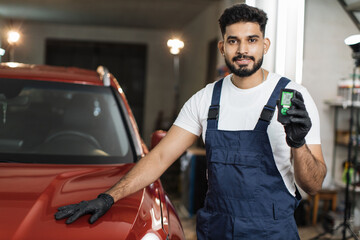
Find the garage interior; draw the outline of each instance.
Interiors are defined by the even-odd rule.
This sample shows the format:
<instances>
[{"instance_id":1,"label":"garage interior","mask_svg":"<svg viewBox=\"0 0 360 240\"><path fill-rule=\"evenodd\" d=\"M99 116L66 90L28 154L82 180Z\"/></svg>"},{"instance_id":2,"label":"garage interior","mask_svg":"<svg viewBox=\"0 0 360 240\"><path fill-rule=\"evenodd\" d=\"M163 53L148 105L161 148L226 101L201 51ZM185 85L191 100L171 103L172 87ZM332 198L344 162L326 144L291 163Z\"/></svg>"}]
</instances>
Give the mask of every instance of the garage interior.
<instances>
[{"instance_id":1,"label":"garage interior","mask_svg":"<svg viewBox=\"0 0 360 240\"><path fill-rule=\"evenodd\" d=\"M345 205L344 161L346 161L350 134L348 130L349 108L344 102L344 92L352 78L354 64L353 51L343 42L347 37L359 33L360 1L356 0L195 0L106 0L100 1L78 0L0 0L0 47L6 51L0 58L1 62L15 61L23 63L81 67L95 70L100 64L106 66L119 81L127 97L146 145L150 146L151 133L158 129L167 130L171 126L182 106L192 95L209 83L216 81L227 73L223 59L217 49L217 43L221 38L217 20L224 9L236 3L244 3L264 9L269 18L266 34L271 40L271 47L264 59L264 69L284 75L306 87L315 101L320 115L322 148L328 171L322 190L318 195L311 197L302 192L303 200L295 215L298 225L301 239L313 239L320 235L319 239L342 239L341 229L333 230L341 223ZM196 211L202 207L206 191L206 158L203 144L200 140L168 169L160 179L179 213L187 240L196 239L195 227ZM355 163L354 180L358 185L352 191L356 199L351 216L351 223L356 235L360 235L360 191L359 168ZM184 46L177 55L171 54L167 45L168 39L182 39ZM10 29L20 32L20 40L15 46L8 43L6 34ZM356 163L360 162L355 156Z\"/></svg>"}]
</instances>

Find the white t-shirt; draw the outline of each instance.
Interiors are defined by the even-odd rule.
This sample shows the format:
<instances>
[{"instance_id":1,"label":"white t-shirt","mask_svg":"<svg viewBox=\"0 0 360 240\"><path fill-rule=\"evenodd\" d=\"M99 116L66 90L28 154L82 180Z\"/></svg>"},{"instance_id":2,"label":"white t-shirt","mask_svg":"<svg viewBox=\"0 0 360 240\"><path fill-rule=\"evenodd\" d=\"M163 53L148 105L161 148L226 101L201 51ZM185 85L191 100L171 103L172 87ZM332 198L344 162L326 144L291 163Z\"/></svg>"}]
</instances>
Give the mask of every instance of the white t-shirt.
<instances>
[{"instance_id":1,"label":"white t-shirt","mask_svg":"<svg viewBox=\"0 0 360 240\"><path fill-rule=\"evenodd\" d=\"M264 106L267 102L277 83L281 76L270 72L265 82L253 88L247 89L241 89L236 87L231 81L231 74L224 78L221 94L219 119L218 126L218 130L253 130L255 127ZM198 136L201 134L204 142L206 133L208 112L211 102L214 85L216 83L211 83L191 97L184 105L174 124ZM277 121L277 107L267 131L269 137L276 165L290 193L295 196L295 183L293 166L290 159L291 153L290 148L287 144L285 138L286 136L283 125ZM307 144L320 144L320 122L317 108L312 98L305 87L304 87L292 81L286 87L301 92L308 113L312 122L312 126L305 139Z\"/></svg>"}]
</instances>

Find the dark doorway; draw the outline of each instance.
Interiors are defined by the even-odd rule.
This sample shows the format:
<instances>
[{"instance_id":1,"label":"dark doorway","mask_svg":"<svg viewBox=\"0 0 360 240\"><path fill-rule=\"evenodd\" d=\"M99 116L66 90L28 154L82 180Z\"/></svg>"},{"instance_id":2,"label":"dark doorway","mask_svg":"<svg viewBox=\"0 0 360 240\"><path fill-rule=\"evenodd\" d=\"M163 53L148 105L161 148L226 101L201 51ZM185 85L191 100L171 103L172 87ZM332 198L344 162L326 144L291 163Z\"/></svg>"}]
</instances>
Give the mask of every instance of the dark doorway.
<instances>
[{"instance_id":1,"label":"dark doorway","mask_svg":"<svg viewBox=\"0 0 360 240\"><path fill-rule=\"evenodd\" d=\"M116 77L124 91L137 121L141 134L142 132L145 92L146 86L146 64L147 46L143 44L113 43L105 42L94 42L70 40L46 39L46 64L58 66L70 66L96 70L99 65L107 67L112 74Z\"/></svg>"},{"instance_id":2,"label":"dark doorway","mask_svg":"<svg viewBox=\"0 0 360 240\"><path fill-rule=\"evenodd\" d=\"M206 84L214 82L216 79L216 72L217 58L218 46L217 48L218 42L218 40L216 39L212 39L208 44L208 55L207 74L205 84L206 86Z\"/></svg>"}]
</instances>

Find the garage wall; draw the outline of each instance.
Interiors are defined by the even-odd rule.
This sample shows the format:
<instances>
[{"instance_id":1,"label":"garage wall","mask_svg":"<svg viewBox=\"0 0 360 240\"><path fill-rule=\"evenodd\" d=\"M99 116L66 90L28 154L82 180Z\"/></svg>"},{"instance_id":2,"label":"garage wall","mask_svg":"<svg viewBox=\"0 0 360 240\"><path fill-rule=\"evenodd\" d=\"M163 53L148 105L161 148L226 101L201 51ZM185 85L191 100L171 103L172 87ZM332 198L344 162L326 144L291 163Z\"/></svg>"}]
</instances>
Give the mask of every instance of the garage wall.
<instances>
[{"instance_id":1,"label":"garage wall","mask_svg":"<svg viewBox=\"0 0 360 240\"><path fill-rule=\"evenodd\" d=\"M337 83L342 77L347 77L352 73L353 61L350 48L344 44L344 39L350 35L359 33L359 31L336 0L307 0L305 7L305 27L304 50L303 84L309 91L316 103L319 111L321 123L321 131L323 152L328 168L328 174L325 185L328 184L332 166L332 159L334 136L334 109L325 104L324 101L330 99L335 99L337 92ZM344 154L344 158L337 161L338 164L347 157ZM336 170L341 170L340 164Z\"/></svg>"},{"instance_id":2,"label":"garage wall","mask_svg":"<svg viewBox=\"0 0 360 240\"><path fill-rule=\"evenodd\" d=\"M209 54L208 49L211 40L218 39L219 35L218 19L221 13L221 8L222 4L215 2L206 9L195 19L183 29L183 38L185 43L185 47L180 57L181 70L180 97L180 105L182 106L186 101L190 97L205 86L206 80Z\"/></svg>"}]
</instances>

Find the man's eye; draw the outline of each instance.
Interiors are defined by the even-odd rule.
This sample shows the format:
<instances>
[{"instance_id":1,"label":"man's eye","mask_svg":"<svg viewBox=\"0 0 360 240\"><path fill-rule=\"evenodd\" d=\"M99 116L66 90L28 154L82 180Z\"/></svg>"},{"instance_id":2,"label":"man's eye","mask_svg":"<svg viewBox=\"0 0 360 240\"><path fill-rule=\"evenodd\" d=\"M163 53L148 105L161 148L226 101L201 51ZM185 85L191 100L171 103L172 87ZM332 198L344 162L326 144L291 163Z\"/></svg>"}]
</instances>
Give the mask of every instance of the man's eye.
<instances>
[{"instance_id":1,"label":"man's eye","mask_svg":"<svg viewBox=\"0 0 360 240\"><path fill-rule=\"evenodd\" d=\"M255 43L257 40L253 38L252 38L250 39L249 40L250 43Z\"/></svg>"},{"instance_id":2,"label":"man's eye","mask_svg":"<svg viewBox=\"0 0 360 240\"><path fill-rule=\"evenodd\" d=\"M232 39L227 41L229 42L227 43L232 44L236 44L238 42L236 40Z\"/></svg>"}]
</instances>

